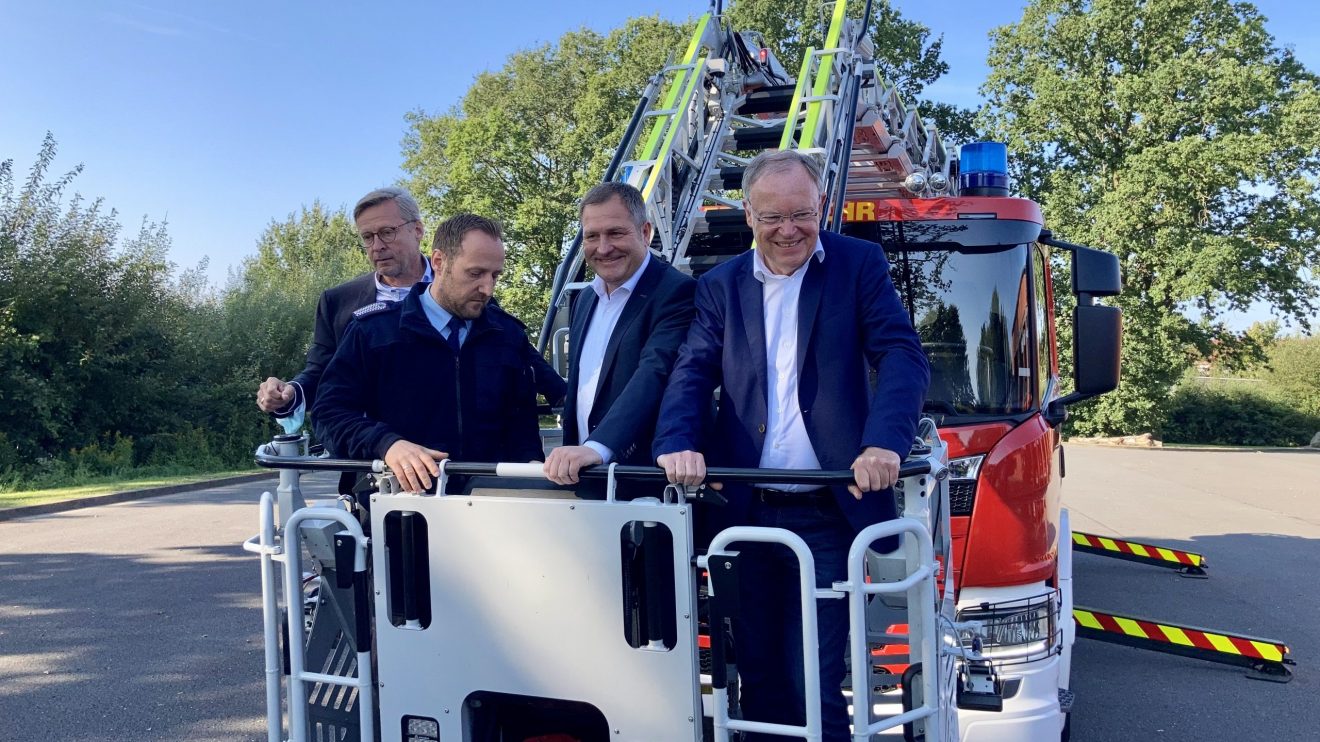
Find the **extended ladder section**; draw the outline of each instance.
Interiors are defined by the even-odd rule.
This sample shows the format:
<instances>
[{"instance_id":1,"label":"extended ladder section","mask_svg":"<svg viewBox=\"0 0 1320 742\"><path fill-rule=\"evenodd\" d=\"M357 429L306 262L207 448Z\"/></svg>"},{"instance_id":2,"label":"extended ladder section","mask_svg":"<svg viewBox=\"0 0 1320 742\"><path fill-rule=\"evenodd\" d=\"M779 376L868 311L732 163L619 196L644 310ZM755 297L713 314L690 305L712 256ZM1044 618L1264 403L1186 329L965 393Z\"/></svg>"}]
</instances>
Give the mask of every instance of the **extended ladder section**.
<instances>
[{"instance_id":1,"label":"extended ladder section","mask_svg":"<svg viewBox=\"0 0 1320 742\"><path fill-rule=\"evenodd\" d=\"M846 0L828 5L828 27L821 47L807 49L796 78L790 77L757 32L732 30L725 17L708 11L698 21L681 60L652 77L604 179L628 182L642 191L655 232L651 248L673 265L696 276L752 246L752 235L742 210L742 175L751 158L765 149L796 149L817 156L823 167L822 191L829 199L821 225L838 229L850 199L937 196L956 190L956 161L950 158L935 127L901 99L897 86L877 74L868 29L871 6L867 2L860 18L849 18ZM555 326L565 326L568 291L585 276L584 262L576 240L569 250L552 290L551 311L542 330L542 348L549 343Z\"/></svg>"},{"instance_id":2,"label":"extended ladder section","mask_svg":"<svg viewBox=\"0 0 1320 742\"><path fill-rule=\"evenodd\" d=\"M703 257L690 262L688 245L696 233L709 230L702 217L704 205L714 203L724 208L737 208L737 201L722 194L738 187L749 153L777 146L782 136L794 82L766 46L759 33L732 31L724 17L708 11L698 21L681 60L664 68L649 81L603 179L627 182L642 191L649 220L655 228L651 249L683 270L698 273L719 261ZM553 344L561 352L562 334L555 331L568 326L567 306L573 289L579 288L586 272L580 234L571 244L554 280L548 313L538 340L542 351Z\"/></svg>"}]
</instances>

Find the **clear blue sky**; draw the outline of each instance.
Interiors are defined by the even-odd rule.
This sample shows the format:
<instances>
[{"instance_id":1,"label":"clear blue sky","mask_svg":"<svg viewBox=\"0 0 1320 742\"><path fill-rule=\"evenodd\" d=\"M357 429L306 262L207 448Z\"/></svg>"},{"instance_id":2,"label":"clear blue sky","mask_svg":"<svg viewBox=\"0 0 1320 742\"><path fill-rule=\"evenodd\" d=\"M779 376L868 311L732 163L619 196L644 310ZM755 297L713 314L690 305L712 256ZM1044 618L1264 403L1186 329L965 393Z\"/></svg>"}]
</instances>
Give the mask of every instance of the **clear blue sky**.
<instances>
[{"instance_id":1,"label":"clear blue sky","mask_svg":"<svg viewBox=\"0 0 1320 742\"><path fill-rule=\"evenodd\" d=\"M13 158L20 178L28 171L47 129L58 139L57 173L85 164L75 189L88 197L103 196L130 234L143 218L168 221L175 263L190 268L209 255L211 282L222 285L229 269L253 252L264 226L318 199L334 209L352 204L364 191L402 178L400 149L408 110L440 112L457 103L477 73L500 67L509 53L556 39L564 32L584 25L604 32L631 16L659 13L676 21L705 12L705 0L403 2L203 0L0 0L0 160ZM943 35L950 74L930 89L932 97L967 106L978 104L990 29L1017 20L1024 1L894 0L901 13ZM1320 9L1310 0L1264 0L1257 2L1279 44L1291 47L1312 70L1320 70Z\"/></svg>"}]
</instances>

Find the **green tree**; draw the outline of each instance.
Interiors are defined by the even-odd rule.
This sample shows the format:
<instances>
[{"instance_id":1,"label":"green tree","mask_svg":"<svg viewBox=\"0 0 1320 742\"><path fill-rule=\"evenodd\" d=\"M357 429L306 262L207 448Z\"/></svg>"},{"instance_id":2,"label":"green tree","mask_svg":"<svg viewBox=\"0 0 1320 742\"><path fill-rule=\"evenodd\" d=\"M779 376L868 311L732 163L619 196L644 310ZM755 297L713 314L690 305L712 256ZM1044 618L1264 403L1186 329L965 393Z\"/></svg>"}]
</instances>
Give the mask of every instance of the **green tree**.
<instances>
[{"instance_id":1,"label":"green tree","mask_svg":"<svg viewBox=\"0 0 1320 742\"><path fill-rule=\"evenodd\" d=\"M0 430L5 431L0 465L23 467L121 436L130 439L146 435L167 424L172 412L167 402L181 384L174 356L176 321L186 310L171 280L172 267L165 258L170 242L164 225L144 222L136 236L120 244L115 212L105 213L100 199L88 203L76 194L66 199L65 194L81 167L54 179L48 175L56 156L56 141L48 133L25 184L15 187L12 159L0 163L0 361Z\"/></svg>"},{"instance_id":2,"label":"green tree","mask_svg":"<svg viewBox=\"0 0 1320 742\"><path fill-rule=\"evenodd\" d=\"M1267 368L1263 376L1266 383L1293 408L1316 417L1320 417L1320 335L1287 337L1277 340L1270 350Z\"/></svg>"},{"instance_id":3,"label":"green tree","mask_svg":"<svg viewBox=\"0 0 1320 742\"><path fill-rule=\"evenodd\" d=\"M974 112L921 97L926 87L948 73L949 65L941 59L943 36L932 38L930 29L923 24L905 19L889 0L876 0L873 4L869 35L874 47L877 73L893 82L907 103L915 103L924 116L935 123L947 143L965 142L975 138ZM761 31L778 58L791 75L797 75L806 49L822 47L832 8L815 0L736 0L726 12L735 28ZM866 3L853 1L848 8L848 17L859 18Z\"/></svg>"},{"instance_id":4,"label":"green tree","mask_svg":"<svg viewBox=\"0 0 1320 742\"><path fill-rule=\"evenodd\" d=\"M1157 430L1166 409L1168 392L1192 358L1213 355L1224 363L1241 365L1261 356L1261 344L1224 324L1223 314L1261 300L1306 327L1320 291L1305 275L1320 263L1320 99L1314 75L1274 42L1253 5L1225 0L1035 0L1019 22L994 31L983 121L994 136L1009 143L1018 190L1042 203L1051 227L1064 238L1101 247L1118 255L1124 271L1125 291L1115 302L1125 310L1123 381L1118 391L1076 410L1075 429L1090 434Z\"/></svg>"},{"instance_id":5,"label":"green tree","mask_svg":"<svg viewBox=\"0 0 1320 742\"><path fill-rule=\"evenodd\" d=\"M432 222L462 210L497 217L503 223L508 254L506 273L499 294L502 306L535 327L547 308L549 289L566 240L576 222L576 200L601 177L648 79L661 70L668 56L681 54L688 28L655 17L635 18L605 36L585 28L564 34L556 43L512 54L501 70L480 74L457 107L437 116L418 111L409 115L410 132L404 142L404 169L410 174L408 184Z\"/></svg>"}]
</instances>

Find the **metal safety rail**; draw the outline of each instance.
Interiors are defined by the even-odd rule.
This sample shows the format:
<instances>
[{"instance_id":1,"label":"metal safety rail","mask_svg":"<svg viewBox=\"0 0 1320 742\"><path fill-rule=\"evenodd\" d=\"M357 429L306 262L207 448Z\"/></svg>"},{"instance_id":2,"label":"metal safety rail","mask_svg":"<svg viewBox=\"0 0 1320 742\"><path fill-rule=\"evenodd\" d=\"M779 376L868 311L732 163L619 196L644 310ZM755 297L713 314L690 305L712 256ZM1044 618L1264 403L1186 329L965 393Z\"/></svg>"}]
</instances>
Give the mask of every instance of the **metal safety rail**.
<instances>
[{"instance_id":1,"label":"metal safety rail","mask_svg":"<svg viewBox=\"0 0 1320 742\"><path fill-rule=\"evenodd\" d=\"M941 568L934 544L940 542L939 528L931 528L930 518L947 521L947 504L939 504L947 495L943 485L943 449L919 459L910 459L901 467L901 498L906 504L904 512L925 513L917 518L908 517L868 529L853 546L848 579L818 592L813 584L803 600L844 599L852 601L852 620L856 622L854 654L863 658L859 666L869 668L865 608L867 596L882 593L907 593L912 627L914 664L925 658L938 658L937 664L948 671L932 671L922 674L920 701L901 714L874 722L868 682L857 682L854 691L855 723L862 729L876 730L920 722L929 739L956 739L956 719L950 707L954 680L953 659L960 655L947 636L953 627L951 602L935 595ZM363 539L355 517L338 508L303 508L290 516L283 540L277 538L271 496L263 497L263 534L247 547L263 555L263 573L266 584L273 584L274 563L284 562L286 595L299 596L297 580L302 565L295 555L301 522L332 520L352 542L354 569L365 569L367 539ZM359 677L350 680L306 672L300 649L304 640L299 601L288 600L290 664L295 679L289 694L291 740L302 740L307 721L292 710L306 704L306 695L298 688L307 682L336 683L359 689L362 734L371 729L370 718L373 706L384 713L371 694L373 663L368 655L358 654ZM378 472L382 496L373 498L373 522L390 509L383 494L397 491L397 482L380 462L323 459L298 455L288 456L261 449L256 458L261 466L290 470L345 470ZM902 534L911 546L913 570L900 581L875 584L865 582L866 546L877 538ZM707 480L729 482L789 481L802 483L833 484L852 481L852 471L811 471L714 468L709 471ZM578 510L631 504L617 499L618 481L663 482L663 471L653 468L613 465L588 468L580 473L584 479L606 479L606 503L579 501ZM722 533L708 555L700 560L703 566L724 553L719 550L737 540L769 540L789 544L804 561L803 575L815 574L810 563L811 555L794 535L775 529L737 528ZM541 478L541 466L536 464L482 464L444 461L441 465L440 483L452 475ZM278 690L279 677L277 657L272 652L277 624L272 600L266 602L268 653L268 708L272 722L272 740L278 738L279 701ZM445 501L452 505L500 501L486 497L421 497L406 495L397 502L411 509L429 501ZM677 493L677 504L713 497L705 488L670 488ZM726 704L713 702L716 714L724 713L724 730L757 728L756 722L728 721ZM377 620L389 613L377 586L364 586L363 595L375 593ZM814 716L817 736L819 731L819 688L815 688ZM542 502L533 490L518 496L526 503ZM385 569L382 555L377 553L377 582ZM386 739L391 739L393 724L382 724ZM358 637L360 648L370 647L370 637ZM806 614L807 627L814 623L814 609ZM458 511L469 517L476 511L466 507ZM715 662L717 670L727 669L723 662ZM815 646L814 627L808 646ZM817 670L808 670L808 678L816 677ZM551 501L563 508L563 499ZM809 659L808 668L814 667L814 656ZM696 617L693 610L682 618ZM377 623L376 632L386 627ZM384 527L377 522L372 529ZM723 638L712 641L717 646ZM727 684L720 684L727 694ZM397 672L397 663L390 666Z\"/></svg>"},{"instance_id":2,"label":"metal safety rail","mask_svg":"<svg viewBox=\"0 0 1320 742\"><path fill-rule=\"evenodd\" d=\"M259 505L259 533L242 544L245 551L261 556L264 651L268 742L300 742L319 736L308 732L318 722L309 722L307 683L345 688L352 696L341 700L345 709L357 704L357 729L373 730L375 709L366 590L368 542L358 521L341 507L307 506L298 484L302 470L341 470L362 468L362 462L307 456L307 436L283 435L257 449L254 457L260 465L282 469L277 494L263 492ZM345 629L352 632L356 675L334 675L307 670L307 642L303 598L303 554L309 536L315 543L329 532L333 540L313 544L313 551L323 555L327 568L338 568L351 582L354 592L356 625ZM283 687L280 657L281 611L288 633L283 643L287 651L289 735L283 735ZM379 471L384 467L365 462L368 470ZM344 563L337 564L329 549Z\"/></svg>"}]
</instances>

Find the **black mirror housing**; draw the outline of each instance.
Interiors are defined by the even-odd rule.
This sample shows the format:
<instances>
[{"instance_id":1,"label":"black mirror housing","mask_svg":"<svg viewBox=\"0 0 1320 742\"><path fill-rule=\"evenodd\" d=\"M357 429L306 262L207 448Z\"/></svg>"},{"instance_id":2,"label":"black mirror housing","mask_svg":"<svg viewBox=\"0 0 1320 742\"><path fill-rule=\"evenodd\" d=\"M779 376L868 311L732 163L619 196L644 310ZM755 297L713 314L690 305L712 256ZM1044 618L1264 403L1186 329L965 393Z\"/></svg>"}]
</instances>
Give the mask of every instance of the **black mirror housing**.
<instances>
[{"instance_id":1,"label":"black mirror housing","mask_svg":"<svg viewBox=\"0 0 1320 742\"><path fill-rule=\"evenodd\" d=\"M1101 395L1117 388L1120 376L1120 363L1122 328L1122 312L1119 308L1097 305L1079 305L1074 310L1074 391L1057 402L1065 406Z\"/></svg>"},{"instance_id":2,"label":"black mirror housing","mask_svg":"<svg viewBox=\"0 0 1320 742\"><path fill-rule=\"evenodd\" d=\"M1117 256L1098 249L1082 246L1075 246L1073 250L1072 292L1076 295L1089 295L1094 297L1118 295L1121 291L1120 265Z\"/></svg>"}]
</instances>

